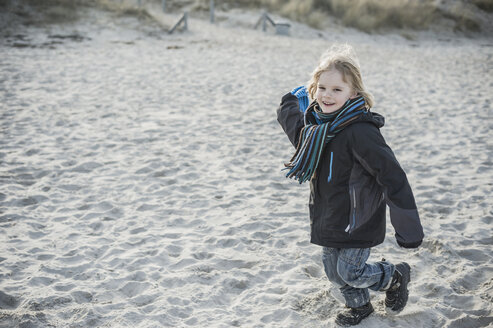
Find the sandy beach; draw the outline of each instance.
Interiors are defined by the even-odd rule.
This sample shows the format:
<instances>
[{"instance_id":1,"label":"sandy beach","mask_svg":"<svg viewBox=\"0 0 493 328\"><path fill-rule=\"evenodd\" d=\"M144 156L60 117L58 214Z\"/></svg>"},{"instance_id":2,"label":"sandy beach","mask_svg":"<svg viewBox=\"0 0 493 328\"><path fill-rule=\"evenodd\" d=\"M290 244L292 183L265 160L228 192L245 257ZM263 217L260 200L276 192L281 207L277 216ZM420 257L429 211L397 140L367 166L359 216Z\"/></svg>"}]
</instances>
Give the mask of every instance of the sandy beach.
<instances>
[{"instance_id":1,"label":"sandy beach","mask_svg":"<svg viewBox=\"0 0 493 328\"><path fill-rule=\"evenodd\" d=\"M393 262L407 261L413 267L409 303L403 312L393 317L385 314L384 294L371 294L375 312L359 326L373 328L406 328L427 327L470 328L493 326L493 134L493 38L412 32L407 38L398 33L368 34L339 26L319 31L291 20L290 36L276 35L271 27L266 33L252 28L261 12L236 10L217 13L215 25L197 17L189 18L189 31L168 35L161 26L169 26L180 17L175 14L155 14L161 25L88 7L79 21L46 27L24 26L0 39L0 327L335 327L334 317L344 307L331 292L332 288L323 271L320 247L309 243L308 186L285 178L282 168L294 150L276 120L276 110L283 94L306 82L321 53L335 42L347 42L354 47L360 59L364 81L377 100L373 110L387 117L382 132L407 174L414 191L426 237L420 249L407 250L397 246L389 220L385 242L372 250L371 259L385 258Z\"/></svg>"}]
</instances>

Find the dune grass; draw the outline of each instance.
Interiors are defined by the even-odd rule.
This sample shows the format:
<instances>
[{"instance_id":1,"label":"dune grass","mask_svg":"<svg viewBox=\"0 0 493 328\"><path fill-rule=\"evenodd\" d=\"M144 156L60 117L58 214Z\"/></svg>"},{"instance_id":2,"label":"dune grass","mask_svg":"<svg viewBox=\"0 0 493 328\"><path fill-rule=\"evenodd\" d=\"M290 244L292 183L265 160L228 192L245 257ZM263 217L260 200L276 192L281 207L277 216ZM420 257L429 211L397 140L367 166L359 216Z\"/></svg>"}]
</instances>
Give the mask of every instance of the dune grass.
<instances>
[{"instance_id":1,"label":"dune grass","mask_svg":"<svg viewBox=\"0 0 493 328\"><path fill-rule=\"evenodd\" d=\"M216 8L226 10L237 8L264 9L317 28L322 28L330 16L335 17L337 21L347 26L356 28L369 33L383 31L387 29L403 29L424 30L436 23L445 20L453 22L456 31L468 31L479 32L481 27L476 18L477 10L493 13L493 0L466 0L456 1L446 0L438 2L433 0L290 0L215 0ZM0 7L4 7L11 3L18 2L38 9L42 7L44 14L44 21L55 22L71 21L77 18L77 7L81 5L96 5L123 15L138 15L139 17L150 18L149 14L142 8L137 8L138 0L0 0ZM209 9L210 0L166 0L166 6L169 11L181 10L185 9L193 11L205 11ZM159 5L162 0L141 0L143 4L153 2ZM31 15L35 24L39 16ZM27 11L26 15L32 14Z\"/></svg>"},{"instance_id":2,"label":"dune grass","mask_svg":"<svg viewBox=\"0 0 493 328\"><path fill-rule=\"evenodd\" d=\"M22 0L17 2L13 1L6 1L5 7L10 10L15 14L23 18L24 24L29 25L43 25L47 23L62 23L74 21L78 19L78 13L77 8L85 2L78 0L45 0L41 1L31 0Z\"/></svg>"},{"instance_id":3,"label":"dune grass","mask_svg":"<svg viewBox=\"0 0 493 328\"><path fill-rule=\"evenodd\" d=\"M471 3L482 10L483 10L490 13L493 12L493 0L471 0Z\"/></svg>"},{"instance_id":4,"label":"dune grass","mask_svg":"<svg viewBox=\"0 0 493 328\"><path fill-rule=\"evenodd\" d=\"M493 0L471 0L438 2L433 0L302 0L216 0L216 6L222 9L239 8L261 8L275 12L294 20L306 23L315 28L321 28L329 15L335 17L343 24L369 33L389 29L408 29L421 30L429 28L433 24L444 19L453 21L455 25L455 30L476 32L480 30L480 26L475 17L474 9L483 10L489 12L493 12ZM209 0L197 0L193 2L201 9L208 9Z\"/></svg>"},{"instance_id":5,"label":"dune grass","mask_svg":"<svg viewBox=\"0 0 493 328\"><path fill-rule=\"evenodd\" d=\"M154 21L154 18L143 8L138 8L137 4L137 0L17 0L0 0L0 8L4 8L8 11L21 18L23 24L28 25L43 26L53 24L60 24L73 22L80 18L81 7L96 7L113 12L119 16L134 16L149 21Z\"/></svg>"}]
</instances>

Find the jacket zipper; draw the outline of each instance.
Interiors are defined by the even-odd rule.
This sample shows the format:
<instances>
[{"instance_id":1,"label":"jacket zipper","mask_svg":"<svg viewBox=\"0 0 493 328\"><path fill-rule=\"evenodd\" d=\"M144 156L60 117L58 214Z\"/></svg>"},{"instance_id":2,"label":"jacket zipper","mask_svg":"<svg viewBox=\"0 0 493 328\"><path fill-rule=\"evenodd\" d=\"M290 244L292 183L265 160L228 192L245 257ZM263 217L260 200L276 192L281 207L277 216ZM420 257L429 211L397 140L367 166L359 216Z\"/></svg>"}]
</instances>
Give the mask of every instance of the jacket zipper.
<instances>
[{"instance_id":1,"label":"jacket zipper","mask_svg":"<svg viewBox=\"0 0 493 328\"><path fill-rule=\"evenodd\" d=\"M357 205L356 200L357 202L356 198L355 189L353 186L353 197L354 201L353 212L353 217L352 228L350 229L354 229L356 221L355 218Z\"/></svg>"},{"instance_id":2,"label":"jacket zipper","mask_svg":"<svg viewBox=\"0 0 493 328\"><path fill-rule=\"evenodd\" d=\"M330 158L329 171L328 182L330 182L332 178L332 174L333 162L333 152L331 152Z\"/></svg>"},{"instance_id":3,"label":"jacket zipper","mask_svg":"<svg viewBox=\"0 0 493 328\"><path fill-rule=\"evenodd\" d=\"M355 188L353 186L352 189L350 191L350 196L352 193L352 206L353 204L352 212L352 216L350 213L350 221L348 225L344 231L349 233L354 229L356 222L356 209L357 205L356 200Z\"/></svg>"}]
</instances>

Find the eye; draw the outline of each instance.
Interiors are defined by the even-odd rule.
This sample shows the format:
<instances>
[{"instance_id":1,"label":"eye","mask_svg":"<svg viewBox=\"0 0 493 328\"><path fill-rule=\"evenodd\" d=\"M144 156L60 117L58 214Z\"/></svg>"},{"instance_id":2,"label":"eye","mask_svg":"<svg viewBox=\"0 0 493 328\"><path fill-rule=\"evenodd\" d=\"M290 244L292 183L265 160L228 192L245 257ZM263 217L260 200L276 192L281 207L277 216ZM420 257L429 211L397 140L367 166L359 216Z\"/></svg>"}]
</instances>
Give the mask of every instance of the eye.
<instances>
[{"instance_id":1,"label":"eye","mask_svg":"<svg viewBox=\"0 0 493 328\"><path fill-rule=\"evenodd\" d=\"M318 85L318 89L321 90L325 90L325 87L319 86Z\"/></svg>"},{"instance_id":2,"label":"eye","mask_svg":"<svg viewBox=\"0 0 493 328\"><path fill-rule=\"evenodd\" d=\"M337 88L333 90L337 92L343 91L341 89Z\"/></svg>"}]
</instances>

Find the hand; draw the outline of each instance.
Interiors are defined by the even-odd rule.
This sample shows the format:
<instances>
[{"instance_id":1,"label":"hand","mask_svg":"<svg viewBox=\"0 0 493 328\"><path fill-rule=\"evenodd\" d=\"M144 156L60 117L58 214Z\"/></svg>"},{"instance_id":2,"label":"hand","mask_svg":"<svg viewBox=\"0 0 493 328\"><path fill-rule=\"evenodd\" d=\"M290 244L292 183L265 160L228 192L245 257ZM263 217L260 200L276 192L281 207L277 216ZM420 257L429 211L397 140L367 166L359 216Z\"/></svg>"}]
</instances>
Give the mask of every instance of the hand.
<instances>
[{"instance_id":1,"label":"hand","mask_svg":"<svg viewBox=\"0 0 493 328\"><path fill-rule=\"evenodd\" d=\"M309 100L307 91L305 86L299 86L291 91L291 94L295 95L298 99L299 104L299 108L301 112L305 112L309 105Z\"/></svg>"},{"instance_id":2,"label":"hand","mask_svg":"<svg viewBox=\"0 0 493 328\"><path fill-rule=\"evenodd\" d=\"M410 243L408 243L400 242L398 239L397 242L399 245L400 246L404 248L417 248L421 245L422 241L422 240Z\"/></svg>"}]
</instances>

